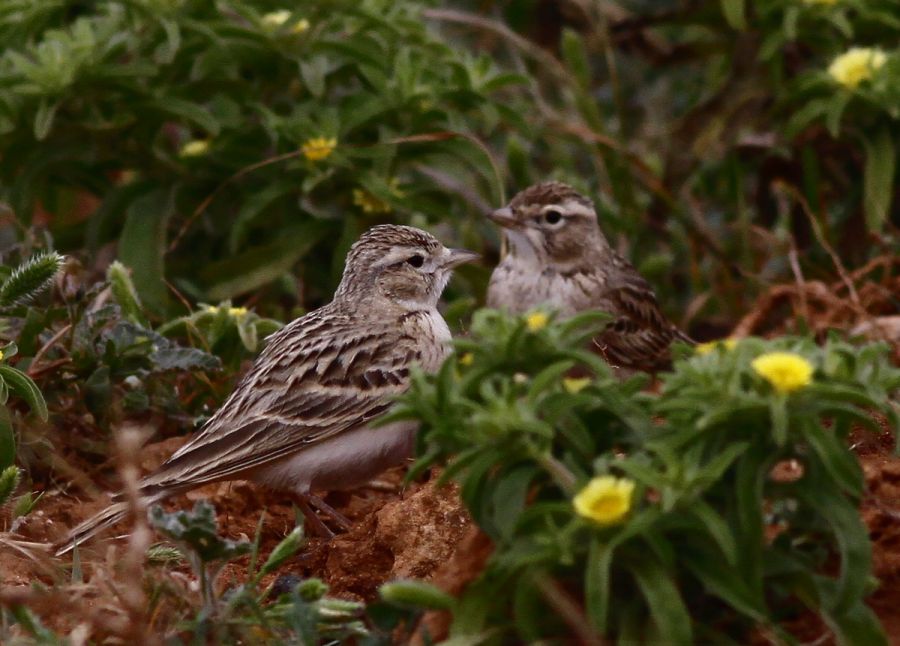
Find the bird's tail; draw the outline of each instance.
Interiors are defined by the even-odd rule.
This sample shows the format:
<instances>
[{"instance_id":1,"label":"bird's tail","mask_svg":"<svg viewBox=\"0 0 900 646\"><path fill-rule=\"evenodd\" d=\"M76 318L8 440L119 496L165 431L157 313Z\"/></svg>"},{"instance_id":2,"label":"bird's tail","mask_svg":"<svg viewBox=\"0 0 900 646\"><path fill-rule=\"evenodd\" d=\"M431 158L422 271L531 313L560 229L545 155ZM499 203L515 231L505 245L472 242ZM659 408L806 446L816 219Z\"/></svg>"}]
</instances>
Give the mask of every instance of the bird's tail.
<instances>
[{"instance_id":1,"label":"bird's tail","mask_svg":"<svg viewBox=\"0 0 900 646\"><path fill-rule=\"evenodd\" d=\"M66 538L54 545L55 556L60 556L70 552L75 546L83 543L104 530L122 521L129 513L131 505L127 502L115 502L70 530ZM147 495L141 495L142 507L147 507L168 497L172 492L165 490L160 490ZM119 497L115 495L114 500Z\"/></svg>"},{"instance_id":2,"label":"bird's tail","mask_svg":"<svg viewBox=\"0 0 900 646\"><path fill-rule=\"evenodd\" d=\"M75 546L79 545L105 529L115 525L126 517L129 511L129 504L125 502L118 502L113 504L71 529L66 538L59 542L54 547L56 556L61 556L71 551Z\"/></svg>"}]
</instances>

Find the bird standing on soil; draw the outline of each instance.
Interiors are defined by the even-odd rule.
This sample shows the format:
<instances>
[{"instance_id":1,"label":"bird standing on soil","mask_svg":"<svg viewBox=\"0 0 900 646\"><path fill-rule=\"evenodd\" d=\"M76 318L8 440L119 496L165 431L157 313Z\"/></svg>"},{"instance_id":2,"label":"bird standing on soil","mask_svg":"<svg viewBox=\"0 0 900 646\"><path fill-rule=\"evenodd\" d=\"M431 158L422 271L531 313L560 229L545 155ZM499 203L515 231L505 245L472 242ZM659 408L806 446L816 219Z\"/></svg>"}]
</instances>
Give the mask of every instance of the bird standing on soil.
<instances>
[{"instance_id":1,"label":"bird standing on soil","mask_svg":"<svg viewBox=\"0 0 900 646\"><path fill-rule=\"evenodd\" d=\"M384 225L371 228L353 245L347 257L343 277L332 302L296 320L271 336L269 342L234 392L197 435L139 483L139 495L147 505L209 483L243 479L298 493L306 519L317 529L328 531L309 506L337 515L312 492L351 488L364 483L385 469L401 462L412 453L416 428L414 422L400 422L374 428L369 424L391 406L393 397L406 390L413 364L427 371L436 371L449 351L450 332L436 305L455 267L478 257L473 252L447 248L427 232L407 226ZM128 511L125 502L118 502L73 529L57 551L60 555L103 529L123 520Z\"/></svg>"},{"instance_id":2,"label":"bird standing on soil","mask_svg":"<svg viewBox=\"0 0 900 646\"><path fill-rule=\"evenodd\" d=\"M694 342L670 322L661 311L652 288L630 263L613 250L598 226L597 216L592 202L569 186L558 182L546 182L529 187L515 196L508 205L489 214L490 219L501 226L508 245L508 252L492 274L488 290L487 305L519 314L544 304L554 309L564 318L589 309L609 312L614 318L593 342L612 366L651 372L668 367L671 361L669 348L672 341Z\"/></svg>"}]
</instances>

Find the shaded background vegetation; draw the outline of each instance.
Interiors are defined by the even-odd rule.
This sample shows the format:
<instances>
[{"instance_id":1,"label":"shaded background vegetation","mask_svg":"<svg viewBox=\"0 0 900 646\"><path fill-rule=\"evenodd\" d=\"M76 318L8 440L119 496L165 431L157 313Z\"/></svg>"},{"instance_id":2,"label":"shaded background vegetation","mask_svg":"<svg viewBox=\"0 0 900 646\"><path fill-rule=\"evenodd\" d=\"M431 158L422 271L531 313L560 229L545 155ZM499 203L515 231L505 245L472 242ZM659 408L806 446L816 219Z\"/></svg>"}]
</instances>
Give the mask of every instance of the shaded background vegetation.
<instances>
[{"instance_id":1,"label":"shaded background vegetation","mask_svg":"<svg viewBox=\"0 0 900 646\"><path fill-rule=\"evenodd\" d=\"M13 397L0 426L0 469L14 452L32 490L73 483L90 493L111 470L109 434L125 420L147 420L158 436L185 432L215 409L264 337L281 323L330 300L350 244L372 224L397 221L431 229L444 241L485 252L483 265L463 268L446 293L448 322L466 330L499 253L499 234L483 215L529 184L550 178L567 181L595 199L603 230L655 286L665 311L701 341L739 333L850 329L899 311L897 149L900 144L900 2L896 0L713 0L591 2L538 0L427 2L378 0L283 3L260 0L51 0L6 0L0 11L0 246L4 277L37 251L54 250L68 257L50 292L4 307L0 336L19 345L0 359L33 378L47 399L49 422ZM878 66L864 58L859 83L833 69L842 55L860 46L878 53Z\"/></svg>"}]
</instances>

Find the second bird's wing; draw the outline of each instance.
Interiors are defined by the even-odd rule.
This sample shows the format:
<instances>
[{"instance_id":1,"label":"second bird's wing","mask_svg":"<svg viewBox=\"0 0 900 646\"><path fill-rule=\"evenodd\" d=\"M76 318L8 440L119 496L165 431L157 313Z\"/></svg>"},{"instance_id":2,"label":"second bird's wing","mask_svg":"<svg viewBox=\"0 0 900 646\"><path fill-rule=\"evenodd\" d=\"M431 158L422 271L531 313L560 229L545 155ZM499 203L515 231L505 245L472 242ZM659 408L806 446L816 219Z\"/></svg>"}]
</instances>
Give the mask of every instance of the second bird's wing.
<instances>
[{"instance_id":1,"label":"second bird's wing","mask_svg":"<svg viewBox=\"0 0 900 646\"><path fill-rule=\"evenodd\" d=\"M387 410L393 397L407 389L410 366L420 358L417 343L397 327L378 326L376 320L362 326L346 316L328 312L326 307L295 321L272 336L268 345L230 397L194 438L142 482L142 494L151 495L165 490L174 491L232 478L301 450L305 447L367 423Z\"/></svg>"},{"instance_id":2,"label":"second bird's wing","mask_svg":"<svg viewBox=\"0 0 900 646\"><path fill-rule=\"evenodd\" d=\"M613 270L602 294L603 308L611 312L615 318L596 339L595 343L611 364L624 367L652 371L667 367L671 362L669 347L674 340L694 343L691 339L672 324L662 312L652 288L633 266L621 257L616 257Z\"/></svg>"}]
</instances>

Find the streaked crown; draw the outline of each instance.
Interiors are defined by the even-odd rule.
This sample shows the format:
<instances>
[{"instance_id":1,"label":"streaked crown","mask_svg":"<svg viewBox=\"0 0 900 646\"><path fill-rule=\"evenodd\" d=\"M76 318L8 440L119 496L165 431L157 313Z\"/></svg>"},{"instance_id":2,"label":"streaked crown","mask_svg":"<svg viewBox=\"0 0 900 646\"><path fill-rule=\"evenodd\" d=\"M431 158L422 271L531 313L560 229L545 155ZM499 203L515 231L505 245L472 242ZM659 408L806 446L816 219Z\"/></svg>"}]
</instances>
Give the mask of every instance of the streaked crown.
<instances>
[{"instance_id":1,"label":"streaked crown","mask_svg":"<svg viewBox=\"0 0 900 646\"><path fill-rule=\"evenodd\" d=\"M417 228L401 225L378 225L365 232L349 251L341 283L334 298L360 301L372 298L380 298L400 304L404 307L434 306L447 283L454 267L474 259L478 255L464 250L448 249L430 234Z\"/></svg>"}]
</instances>

